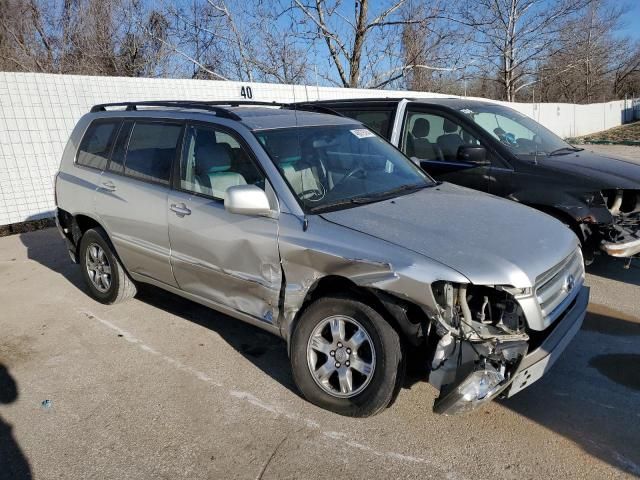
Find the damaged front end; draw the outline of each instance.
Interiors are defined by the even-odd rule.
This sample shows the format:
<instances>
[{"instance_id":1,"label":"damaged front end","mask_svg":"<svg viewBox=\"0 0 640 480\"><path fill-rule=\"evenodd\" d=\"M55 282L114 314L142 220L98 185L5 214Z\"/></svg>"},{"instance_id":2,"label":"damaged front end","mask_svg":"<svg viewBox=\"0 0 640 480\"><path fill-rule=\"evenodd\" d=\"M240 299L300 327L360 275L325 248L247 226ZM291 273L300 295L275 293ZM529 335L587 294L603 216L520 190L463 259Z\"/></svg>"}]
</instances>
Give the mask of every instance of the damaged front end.
<instances>
[{"instance_id":1,"label":"damaged front end","mask_svg":"<svg viewBox=\"0 0 640 480\"><path fill-rule=\"evenodd\" d=\"M429 382L441 391L433 407L436 413L453 414L471 410L496 397L509 385L528 349L529 336L526 332L526 323L524 311L516 299L516 295L530 295L530 289L515 289L504 287L491 287L437 282L432 287L439 311L432 332L432 342L435 346L430 368Z\"/></svg>"},{"instance_id":2,"label":"damaged front end","mask_svg":"<svg viewBox=\"0 0 640 480\"><path fill-rule=\"evenodd\" d=\"M613 222L607 225L603 225L599 227L600 241L600 249L607 254L614 257L631 258L640 256L640 190L623 190L619 189L603 191L602 196L613 218Z\"/></svg>"},{"instance_id":3,"label":"damaged front end","mask_svg":"<svg viewBox=\"0 0 640 480\"><path fill-rule=\"evenodd\" d=\"M541 378L551 367L580 328L588 301L588 290L584 285L584 260L579 248L559 263L536 277L532 287L516 288L509 286L482 286L441 281L431 284L437 310L430 333L429 344L433 353L431 358L429 382L441 391L434 405L435 413L452 414L471 410L498 396L512 396Z\"/></svg>"}]
</instances>

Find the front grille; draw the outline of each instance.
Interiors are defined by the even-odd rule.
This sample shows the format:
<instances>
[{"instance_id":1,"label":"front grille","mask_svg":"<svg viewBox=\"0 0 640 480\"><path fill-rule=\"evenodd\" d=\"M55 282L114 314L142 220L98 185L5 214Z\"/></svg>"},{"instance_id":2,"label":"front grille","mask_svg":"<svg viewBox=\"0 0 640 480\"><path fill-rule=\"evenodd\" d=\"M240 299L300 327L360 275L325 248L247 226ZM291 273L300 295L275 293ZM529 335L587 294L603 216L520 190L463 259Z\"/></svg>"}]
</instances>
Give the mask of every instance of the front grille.
<instances>
[{"instance_id":1,"label":"front grille","mask_svg":"<svg viewBox=\"0 0 640 480\"><path fill-rule=\"evenodd\" d=\"M577 294L584 281L585 276L583 258L580 249L576 249L574 252L554 267L540 275L536 280L535 287L535 294L543 316L551 322L557 318Z\"/></svg>"}]
</instances>

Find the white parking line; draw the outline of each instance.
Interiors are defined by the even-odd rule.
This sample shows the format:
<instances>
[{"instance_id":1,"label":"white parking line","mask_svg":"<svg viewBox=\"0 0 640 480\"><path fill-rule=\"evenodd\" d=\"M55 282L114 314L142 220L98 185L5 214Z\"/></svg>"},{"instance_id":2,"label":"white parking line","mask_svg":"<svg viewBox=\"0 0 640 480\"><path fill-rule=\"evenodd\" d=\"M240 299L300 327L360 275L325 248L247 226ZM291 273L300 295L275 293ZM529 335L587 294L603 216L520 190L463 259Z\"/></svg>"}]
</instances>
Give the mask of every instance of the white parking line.
<instances>
[{"instance_id":1,"label":"white parking line","mask_svg":"<svg viewBox=\"0 0 640 480\"><path fill-rule=\"evenodd\" d=\"M450 471L428 459L406 455L400 453L387 451L380 451L368 446L349 439L349 435L343 432L327 431L321 430L321 425L315 421L290 412L286 412L274 405L264 401L250 393L236 390L228 390L228 394L233 397L244 401L276 416L284 417L294 422L302 424L311 429L318 430L320 434L329 439L340 439L352 447L378 457L382 457L405 463L412 463L428 465L443 471L447 479L454 480L461 480L466 478L459 473ZM96 321L114 331L128 342L136 346L140 349L162 359L177 369L188 373L200 380L216 387L224 387L224 385L218 382L205 373L186 365L182 362L166 355L147 345L127 331L87 310L81 310L77 312L91 319Z\"/></svg>"}]
</instances>

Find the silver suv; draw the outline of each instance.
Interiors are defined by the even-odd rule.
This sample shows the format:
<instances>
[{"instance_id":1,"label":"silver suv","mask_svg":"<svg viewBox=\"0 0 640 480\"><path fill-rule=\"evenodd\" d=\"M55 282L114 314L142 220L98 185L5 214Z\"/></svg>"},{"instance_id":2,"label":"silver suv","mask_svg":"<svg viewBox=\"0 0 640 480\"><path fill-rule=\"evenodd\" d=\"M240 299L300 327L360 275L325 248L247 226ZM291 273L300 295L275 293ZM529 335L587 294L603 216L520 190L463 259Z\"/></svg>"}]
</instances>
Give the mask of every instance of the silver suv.
<instances>
[{"instance_id":1,"label":"silver suv","mask_svg":"<svg viewBox=\"0 0 640 480\"><path fill-rule=\"evenodd\" d=\"M295 383L309 401L345 416L373 416L389 405L403 382L406 362L419 362L429 382L439 390L434 411L448 414L471 409L497 396L512 396L543 376L581 326L588 300L582 258L577 237L554 218L510 201L431 179L395 148L355 120L322 113L267 106L186 102L145 102L96 106L78 122L66 147L56 182L57 220L73 261L79 263L91 297L108 305L134 297L138 282L154 285L270 331L287 341Z\"/></svg>"}]
</instances>

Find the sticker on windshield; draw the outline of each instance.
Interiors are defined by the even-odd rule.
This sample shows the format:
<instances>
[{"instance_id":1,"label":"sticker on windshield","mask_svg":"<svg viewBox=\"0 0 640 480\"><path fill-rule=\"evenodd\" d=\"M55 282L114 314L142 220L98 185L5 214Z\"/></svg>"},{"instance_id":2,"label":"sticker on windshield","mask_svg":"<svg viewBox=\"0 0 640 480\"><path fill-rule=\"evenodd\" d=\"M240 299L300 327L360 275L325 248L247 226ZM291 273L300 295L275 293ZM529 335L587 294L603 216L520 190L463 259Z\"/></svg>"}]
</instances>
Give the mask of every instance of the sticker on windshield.
<instances>
[{"instance_id":1,"label":"sticker on windshield","mask_svg":"<svg viewBox=\"0 0 640 480\"><path fill-rule=\"evenodd\" d=\"M465 114L470 115L474 114L473 110L466 108L461 110L460 109L461 113Z\"/></svg>"},{"instance_id":2,"label":"sticker on windshield","mask_svg":"<svg viewBox=\"0 0 640 480\"><path fill-rule=\"evenodd\" d=\"M360 139L364 138L375 137L375 134L369 130L364 128L362 129L358 129L350 130L350 132L358 138Z\"/></svg>"}]
</instances>

